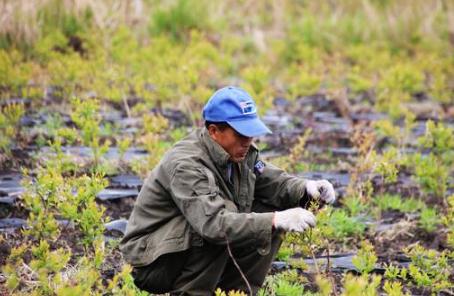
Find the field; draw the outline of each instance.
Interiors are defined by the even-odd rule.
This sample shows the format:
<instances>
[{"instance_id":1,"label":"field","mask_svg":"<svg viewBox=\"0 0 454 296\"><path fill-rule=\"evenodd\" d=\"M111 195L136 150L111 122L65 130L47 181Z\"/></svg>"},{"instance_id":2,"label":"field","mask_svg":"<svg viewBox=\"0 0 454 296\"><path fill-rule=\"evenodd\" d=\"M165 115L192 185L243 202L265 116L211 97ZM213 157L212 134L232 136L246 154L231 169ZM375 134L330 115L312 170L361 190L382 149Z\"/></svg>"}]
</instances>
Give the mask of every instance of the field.
<instances>
[{"instance_id":1,"label":"field","mask_svg":"<svg viewBox=\"0 0 454 296\"><path fill-rule=\"evenodd\" d=\"M345 0L341 1L239 0L214 1L202 0L126 0L122 1L54 0L5 0L0 6L0 295L148 295L135 287L118 247L135 200L146 176L171 146L202 123L201 109L215 89L230 84L242 86L255 98L263 121L273 130L273 134L257 138L256 142L266 160L304 178L327 179L333 183L338 199L333 206L317 210L317 227L302 234L288 233L259 295L454 295L454 2L447 0ZM243 295L234 291L217 291L216 295Z\"/></svg>"}]
</instances>

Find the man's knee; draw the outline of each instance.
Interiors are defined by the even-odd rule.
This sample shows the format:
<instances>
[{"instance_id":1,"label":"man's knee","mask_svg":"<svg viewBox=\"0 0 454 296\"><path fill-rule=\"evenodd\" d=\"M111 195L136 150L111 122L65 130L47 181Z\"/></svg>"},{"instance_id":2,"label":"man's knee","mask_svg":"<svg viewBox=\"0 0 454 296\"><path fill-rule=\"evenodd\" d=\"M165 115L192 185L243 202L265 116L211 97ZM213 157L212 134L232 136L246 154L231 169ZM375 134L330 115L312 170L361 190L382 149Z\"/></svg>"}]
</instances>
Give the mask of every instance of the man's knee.
<instances>
[{"instance_id":1,"label":"man's knee","mask_svg":"<svg viewBox=\"0 0 454 296\"><path fill-rule=\"evenodd\" d=\"M135 285L140 289L152 293L165 293L171 290L176 279L184 266L188 251L171 253L162 255L149 265L141 267L134 267L132 273Z\"/></svg>"}]
</instances>

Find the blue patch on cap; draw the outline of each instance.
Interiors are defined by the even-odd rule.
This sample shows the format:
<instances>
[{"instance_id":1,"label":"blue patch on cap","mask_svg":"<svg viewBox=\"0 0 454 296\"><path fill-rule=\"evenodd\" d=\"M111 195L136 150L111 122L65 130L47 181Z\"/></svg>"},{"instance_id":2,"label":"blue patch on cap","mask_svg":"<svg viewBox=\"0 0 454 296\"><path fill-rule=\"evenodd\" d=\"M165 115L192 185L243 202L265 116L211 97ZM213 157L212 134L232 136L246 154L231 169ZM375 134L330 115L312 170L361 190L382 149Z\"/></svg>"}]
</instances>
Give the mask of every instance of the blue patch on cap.
<instances>
[{"instance_id":1,"label":"blue patch on cap","mask_svg":"<svg viewBox=\"0 0 454 296\"><path fill-rule=\"evenodd\" d=\"M263 161L260 160L256 162L254 166L254 172L257 176L261 175L264 171L266 165L265 164Z\"/></svg>"}]
</instances>

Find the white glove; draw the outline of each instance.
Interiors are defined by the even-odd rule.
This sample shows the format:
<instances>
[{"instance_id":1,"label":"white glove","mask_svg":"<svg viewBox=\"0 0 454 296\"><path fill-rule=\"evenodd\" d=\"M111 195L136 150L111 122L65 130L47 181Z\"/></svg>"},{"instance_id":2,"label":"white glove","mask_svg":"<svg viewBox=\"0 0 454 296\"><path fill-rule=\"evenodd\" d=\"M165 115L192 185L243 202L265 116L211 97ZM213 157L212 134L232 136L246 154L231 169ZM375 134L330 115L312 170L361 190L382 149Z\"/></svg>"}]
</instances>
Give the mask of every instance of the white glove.
<instances>
[{"instance_id":1,"label":"white glove","mask_svg":"<svg viewBox=\"0 0 454 296\"><path fill-rule=\"evenodd\" d=\"M281 229L287 231L291 231L302 232L310 227L314 227L316 222L315 216L309 211L298 207L299 208L294 208L282 211L276 211L274 217L273 224L276 229Z\"/></svg>"},{"instance_id":2,"label":"white glove","mask_svg":"<svg viewBox=\"0 0 454 296\"><path fill-rule=\"evenodd\" d=\"M330 204L334 203L335 199L335 192L333 187L331 183L327 180L318 180L316 181L308 180L306 184L306 190L308 194L311 198L315 200L319 199L325 203Z\"/></svg>"}]
</instances>

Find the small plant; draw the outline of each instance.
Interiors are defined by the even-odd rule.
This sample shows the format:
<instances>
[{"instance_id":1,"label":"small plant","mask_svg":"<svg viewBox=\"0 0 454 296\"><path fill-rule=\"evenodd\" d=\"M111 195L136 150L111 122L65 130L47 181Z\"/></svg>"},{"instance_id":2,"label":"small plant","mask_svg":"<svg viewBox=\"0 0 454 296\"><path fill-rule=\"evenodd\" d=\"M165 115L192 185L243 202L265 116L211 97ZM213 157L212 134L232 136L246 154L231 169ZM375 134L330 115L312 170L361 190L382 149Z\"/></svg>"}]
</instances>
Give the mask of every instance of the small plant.
<instances>
[{"instance_id":1,"label":"small plant","mask_svg":"<svg viewBox=\"0 0 454 296\"><path fill-rule=\"evenodd\" d=\"M349 273L344 276L344 292L340 295L345 296L354 296L359 295L370 296L374 296L378 295L377 290L380 284L381 280L381 276L374 276L370 277L367 273L360 276L355 276Z\"/></svg>"},{"instance_id":2,"label":"small plant","mask_svg":"<svg viewBox=\"0 0 454 296\"><path fill-rule=\"evenodd\" d=\"M379 88L384 90L393 91L400 91L409 95L417 92L423 90L424 86L423 85L424 77L422 72L412 64L406 63L401 63L395 65L389 69L384 74L382 79L379 84Z\"/></svg>"},{"instance_id":3,"label":"small plant","mask_svg":"<svg viewBox=\"0 0 454 296\"><path fill-rule=\"evenodd\" d=\"M161 8L155 11L152 17L150 25L150 32L157 34L169 34L177 40L184 40L189 34L192 29L205 29L209 28L209 16L207 11L206 2L201 2L190 0L179 0L171 6L166 9Z\"/></svg>"},{"instance_id":4,"label":"small plant","mask_svg":"<svg viewBox=\"0 0 454 296\"><path fill-rule=\"evenodd\" d=\"M68 219L76 224L83 235L82 242L86 248L102 235L104 228L103 208L96 204L95 198L97 193L107 186L107 180L101 175L74 177L65 178L53 167L49 168L39 168L35 183L30 180L23 183L26 189L23 198L25 207L30 211L28 221L30 227L23 232L38 239L44 238L51 241L55 240L60 232L56 217L62 217Z\"/></svg>"},{"instance_id":5,"label":"small plant","mask_svg":"<svg viewBox=\"0 0 454 296\"><path fill-rule=\"evenodd\" d=\"M296 99L301 97L315 94L319 92L322 82L322 76L306 69L302 68L297 70L297 72L295 81L290 85L288 90L289 94L292 99Z\"/></svg>"},{"instance_id":6,"label":"small plant","mask_svg":"<svg viewBox=\"0 0 454 296\"><path fill-rule=\"evenodd\" d=\"M291 283L283 279L278 279L275 283L274 290L275 288L275 295L278 296L298 296L303 295L304 291L304 287L302 285L295 283Z\"/></svg>"},{"instance_id":7,"label":"small plant","mask_svg":"<svg viewBox=\"0 0 454 296\"><path fill-rule=\"evenodd\" d=\"M58 224L55 217L56 213L56 209L59 205L60 201L60 196L65 189L65 185L63 177L58 172L53 169L46 170L41 168L37 173L36 180L34 183L31 179L28 180L24 180L23 185L26 189L23 195L23 201L25 208L29 210L29 215L28 220L29 228L24 231L25 235L30 235L38 239L45 239L54 240L59 233ZM27 172L25 169L25 176Z\"/></svg>"},{"instance_id":8,"label":"small plant","mask_svg":"<svg viewBox=\"0 0 454 296\"><path fill-rule=\"evenodd\" d=\"M352 216L357 216L368 209L368 205L364 203L361 199L356 196L349 196L343 199L343 203L348 210L349 214Z\"/></svg>"},{"instance_id":9,"label":"small plant","mask_svg":"<svg viewBox=\"0 0 454 296\"><path fill-rule=\"evenodd\" d=\"M270 71L269 67L262 65L257 66L253 66L243 69L242 74L247 84L254 94L262 94L266 92L269 87L270 75Z\"/></svg>"},{"instance_id":10,"label":"small plant","mask_svg":"<svg viewBox=\"0 0 454 296\"><path fill-rule=\"evenodd\" d=\"M328 224L332 229L334 238L341 240L354 236L361 237L365 230L366 226L360 218L351 216L344 210L334 210L331 214L329 219Z\"/></svg>"},{"instance_id":11,"label":"small plant","mask_svg":"<svg viewBox=\"0 0 454 296\"><path fill-rule=\"evenodd\" d=\"M391 194L385 193L385 194L377 196L373 199L375 203L381 211L392 210L399 211L405 213L417 212L425 207L425 203L419 200L412 198L408 198L404 199L399 195L395 194Z\"/></svg>"},{"instance_id":12,"label":"small plant","mask_svg":"<svg viewBox=\"0 0 454 296\"><path fill-rule=\"evenodd\" d=\"M2 266L2 272L7 276L6 287L11 291L16 290L21 284L21 278L19 273L20 267L24 261L24 256L30 246L25 243L20 245L12 248L9 256L4 266Z\"/></svg>"},{"instance_id":13,"label":"small plant","mask_svg":"<svg viewBox=\"0 0 454 296\"><path fill-rule=\"evenodd\" d=\"M401 271L401 270L399 267L392 264L390 264L386 266L385 274L384 275L386 279L391 280L396 280L399 278Z\"/></svg>"},{"instance_id":14,"label":"small plant","mask_svg":"<svg viewBox=\"0 0 454 296\"><path fill-rule=\"evenodd\" d=\"M422 148L430 148L433 153L438 156L443 158L448 164L454 162L454 129L446 126L441 123L435 123L430 120L426 122L426 130L425 135L417 139Z\"/></svg>"},{"instance_id":15,"label":"small plant","mask_svg":"<svg viewBox=\"0 0 454 296\"><path fill-rule=\"evenodd\" d=\"M303 157L307 156L307 152L305 148L307 142L312 132L312 128L309 128L305 130L304 134L299 137L298 138L297 142L292 148L288 157L289 164L293 171L303 171L305 170L304 165L300 164Z\"/></svg>"},{"instance_id":16,"label":"small plant","mask_svg":"<svg viewBox=\"0 0 454 296\"><path fill-rule=\"evenodd\" d=\"M372 176L371 172L376 164L376 152L374 151L375 141L375 133L370 131L365 132L359 129L356 129L352 137L352 141L357 149L359 154L356 165L351 170L350 182L347 188L347 196L356 196L366 203L370 200L373 191L372 182Z\"/></svg>"},{"instance_id":17,"label":"small plant","mask_svg":"<svg viewBox=\"0 0 454 296\"><path fill-rule=\"evenodd\" d=\"M352 262L354 266L358 269L361 274L367 274L371 272L375 267L375 265L377 261L377 257L374 251L374 249L370 242L366 241L362 241L361 244L361 248L356 255L352 258Z\"/></svg>"},{"instance_id":18,"label":"small plant","mask_svg":"<svg viewBox=\"0 0 454 296\"><path fill-rule=\"evenodd\" d=\"M265 280L265 282L260 290L259 289L258 295L262 296L272 295L279 296L308 295L312 294L305 292L304 287L302 284L302 279L295 270L290 270L272 276L268 276Z\"/></svg>"},{"instance_id":19,"label":"small plant","mask_svg":"<svg viewBox=\"0 0 454 296\"><path fill-rule=\"evenodd\" d=\"M100 135L101 131L100 127L101 119L99 112L99 102L95 100L81 100L76 98L71 102L74 109L71 115L71 118L80 129L80 133L83 144L91 148L93 153L95 168L96 171L100 164L101 158L108 150L110 143L107 141L101 144Z\"/></svg>"},{"instance_id":20,"label":"small plant","mask_svg":"<svg viewBox=\"0 0 454 296\"><path fill-rule=\"evenodd\" d=\"M292 256L294 252L292 248L283 246L281 246L278 251L278 252L276 256L277 260L283 261L287 262L290 257L291 256Z\"/></svg>"},{"instance_id":21,"label":"small plant","mask_svg":"<svg viewBox=\"0 0 454 296\"><path fill-rule=\"evenodd\" d=\"M33 289L36 295L52 295L55 290L55 281L59 276L59 272L65 267L69 260L71 255L71 251L61 248L51 251L50 246L47 241L41 240L37 246L31 246L31 252L28 246L25 244L13 249L3 270L8 278L7 282L7 286L10 291L14 291L20 288L23 281L23 273L29 273L35 283ZM26 265L23 258L27 252L31 257L30 262ZM25 271L23 266L28 266L29 270Z\"/></svg>"},{"instance_id":22,"label":"small plant","mask_svg":"<svg viewBox=\"0 0 454 296\"><path fill-rule=\"evenodd\" d=\"M164 132L169 126L169 122L166 118L161 115L154 115L145 114L142 118L143 126L143 130L144 134L150 134L148 133L156 134L160 134Z\"/></svg>"},{"instance_id":23,"label":"small plant","mask_svg":"<svg viewBox=\"0 0 454 296\"><path fill-rule=\"evenodd\" d=\"M173 143L175 143L179 141L184 138L187 134L187 131L183 128L175 128L177 129L173 129L170 133L170 137Z\"/></svg>"},{"instance_id":24,"label":"small plant","mask_svg":"<svg viewBox=\"0 0 454 296\"><path fill-rule=\"evenodd\" d=\"M115 275L112 280L110 280L108 284L107 289L109 291L114 295L128 295L147 296L150 294L145 291L139 289L134 283L134 279L131 274L132 268L129 264L125 264L120 272Z\"/></svg>"},{"instance_id":25,"label":"small plant","mask_svg":"<svg viewBox=\"0 0 454 296\"><path fill-rule=\"evenodd\" d=\"M440 222L439 214L437 213L436 209L432 208L424 208L421 212L419 222L418 221L419 226L427 232L429 233L435 231Z\"/></svg>"},{"instance_id":26,"label":"small plant","mask_svg":"<svg viewBox=\"0 0 454 296\"><path fill-rule=\"evenodd\" d=\"M350 89L355 93L359 93L366 92L373 88L373 83L372 79L369 78L364 75L364 71L363 71L358 67L353 67L350 73L348 73L347 78L347 83Z\"/></svg>"},{"instance_id":27,"label":"small plant","mask_svg":"<svg viewBox=\"0 0 454 296\"><path fill-rule=\"evenodd\" d=\"M410 296L411 294L403 292L402 283L400 282L395 282L385 281L383 288L383 289L387 294L389 296Z\"/></svg>"},{"instance_id":28,"label":"small plant","mask_svg":"<svg viewBox=\"0 0 454 296\"><path fill-rule=\"evenodd\" d=\"M217 288L215 292L215 296L246 296L247 294L241 291L238 291L232 290L227 293L223 291L219 288Z\"/></svg>"},{"instance_id":29,"label":"small plant","mask_svg":"<svg viewBox=\"0 0 454 296\"><path fill-rule=\"evenodd\" d=\"M50 149L55 155L47 160L43 165L50 169L51 168L57 172L61 174L69 173L70 172L74 172L78 170L77 164L73 160L70 155L69 155L63 151L63 144L71 145L75 142L78 136L77 131L71 128L58 128L55 132L53 139L49 143Z\"/></svg>"},{"instance_id":30,"label":"small plant","mask_svg":"<svg viewBox=\"0 0 454 296\"><path fill-rule=\"evenodd\" d=\"M320 296L330 296L333 290L333 283L327 278L320 275L319 274L316 278L316 282L318 287L319 293Z\"/></svg>"},{"instance_id":31,"label":"small plant","mask_svg":"<svg viewBox=\"0 0 454 296\"><path fill-rule=\"evenodd\" d=\"M423 191L427 193L431 193L440 199L444 201L444 198L447 188L449 173L448 167L439 160L433 153L426 156L422 156L421 154L414 154L412 160L415 172L414 173L415 178L421 186Z\"/></svg>"},{"instance_id":32,"label":"small plant","mask_svg":"<svg viewBox=\"0 0 454 296\"><path fill-rule=\"evenodd\" d=\"M404 115L406 111L401 102L407 102L411 99L412 95L424 89L424 76L420 69L416 68L412 63L397 63L383 73L383 77L377 86L378 92L376 105L379 110L384 111L390 114L390 116L396 119Z\"/></svg>"},{"instance_id":33,"label":"small plant","mask_svg":"<svg viewBox=\"0 0 454 296\"><path fill-rule=\"evenodd\" d=\"M387 150L381 155L377 157L376 164L374 168L374 171L382 176L384 182L391 183L397 181L398 169L399 165L401 164L400 157L398 149L392 147Z\"/></svg>"},{"instance_id":34,"label":"small plant","mask_svg":"<svg viewBox=\"0 0 454 296\"><path fill-rule=\"evenodd\" d=\"M446 215L442 217L442 223L448 228L447 239L447 245L454 249L454 222L453 224L454 218L454 195L452 195L448 197L448 206L447 213Z\"/></svg>"},{"instance_id":35,"label":"small plant","mask_svg":"<svg viewBox=\"0 0 454 296\"><path fill-rule=\"evenodd\" d=\"M429 155L423 157L421 154L417 154L412 158L416 178L426 193L432 193L446 205L445 193L447 189L447 185L450 179L449 175L452 170L451 168L454 161L454 130L440 123L436 124L429 120L426 124L426 132L424 136L418 138L418 142L421 148L431 150Z\"/></svg>"},{"instance_id":36,"label":"small plant","mask_svg":"<svg viewBox=\"0 0 454 296\"><path fill-rule=\"evenodd\" d=\"M98 205L95 200L96 195L104 188L107 186L107 180L103 178L103 175L95 175L90 177L85 175L80 177L66 180L68 188L63 195L64 197L58 207L59 212L65 217L76 223L83 235L82 243L86 247L90 246L103 234L105 219L103 218L104 208Z\"/></svg>"},{"instance_id":37,"label":"small plant","mask_svg":"<svg viewBox=\"0 0 454 296\"><path fill-rule=\"evenodd\" d=\"M132 141L131 140L131 139L127 137L122 139L121 138L118 142L119 159L121 163L122 160L123 161L124 156L126 152L130 146Z\"/></svg>"},{"instance_id":38,"label":"small plant","mask_svg":"<svg viewBox=\"0 0 454 296\"><path fill-rule=\"evenodd\" d=\"M147 115L143 115L144 128L142 132L141 130L142 135L138 138L137 142L144 147L148 154L145 161L141 160L137 160L132 163L132 170L140 176L144 178L147 174L150 171L156 166L165 152L170 146L169 142L164 141L163 134L169 126L168 120L164 117L160 115L153 116Z\"/></svg>"},{"instance_id":39,"label":"small plant","mask_svg":"<svg viewBox=\"0 0 454 296\"><path fill-rule=\"evenodd\" d=\"M424 287L436 293L444 289L452 287L452 283L450 283L449 279L451 267L448 262L447 251L439 253L434 250L429 250L425 249L419 245L417 245L412 248L405 249L405 253L411 258L411 262L408 268L408 274L415 285L419 287Z\"/></svg>"},{"instance_id":40,"label":"small plant","mask_svg":"<svg viewBox=\"0 0 454 296\"><path fill-rule=\"evenodd\" d=\"M25 111L23 104L8 104L0 110L0 151L9 154L12 147L13 141L17 138L20 129L19 122Z\"/></svg>"}]
</instances>

